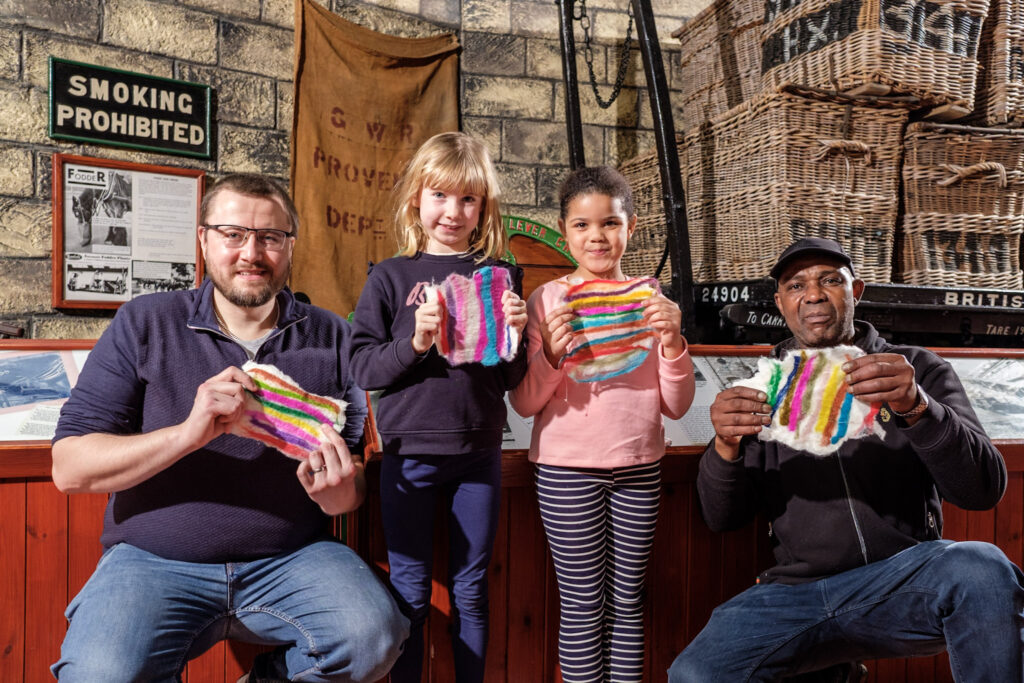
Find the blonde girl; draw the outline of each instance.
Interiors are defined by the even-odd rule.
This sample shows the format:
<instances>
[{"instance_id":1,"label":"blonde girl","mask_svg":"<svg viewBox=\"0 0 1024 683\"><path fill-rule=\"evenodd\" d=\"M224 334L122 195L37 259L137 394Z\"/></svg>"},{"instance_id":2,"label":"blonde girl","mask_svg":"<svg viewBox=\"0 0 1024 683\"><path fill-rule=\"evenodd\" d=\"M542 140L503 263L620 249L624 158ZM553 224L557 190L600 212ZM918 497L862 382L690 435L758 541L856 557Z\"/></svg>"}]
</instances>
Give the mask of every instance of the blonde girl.
<instances>
[{"instance_id":1,"label":"blonde girl","mask_svg":"<svg viewBox=\"0 0 1024 683\"><path fill-rule=\"evenodd\" d=\"M381 390L376 416L382 443L381 494L383 523L393 585L403 612L411 620L411 635L391 674L392 683L419 682L424 652L423 626L430 608L435 503L441 499L449 535L449 587L452 597L452 645L458 683L483 682L488 629L487 568L491 557L500 501L501 442L506 413L503 394L518 383L527 368L524 348L511 360L488 366L477 363L450 365L434 346L442 322L440 304L428 301L423 288L456 273L468 277L481 267L508 269L514 289L503 294L501 305L506 323L521 333L526 324L526 307L521 297L522 270L501 260L508 246L499 211L499 187L489 152L478 140L461 133L442 133L426 141L412 158L397 188L396 223L400 253L374 266L357 304L353 325L352 364L356 382L366 390Z\"/></svg>"}]
</instances>

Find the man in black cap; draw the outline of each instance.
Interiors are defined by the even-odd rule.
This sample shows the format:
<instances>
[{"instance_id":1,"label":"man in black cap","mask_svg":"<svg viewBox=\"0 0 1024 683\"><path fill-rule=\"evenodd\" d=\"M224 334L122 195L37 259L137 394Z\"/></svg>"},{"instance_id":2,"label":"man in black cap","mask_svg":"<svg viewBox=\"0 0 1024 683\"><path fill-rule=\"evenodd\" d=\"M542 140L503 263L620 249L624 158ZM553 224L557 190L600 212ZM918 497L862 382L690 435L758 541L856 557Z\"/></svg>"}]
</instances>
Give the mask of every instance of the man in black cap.
<instances>
[{"instance_id":1,"label":"man in black cap","mask_svg":"<svg viewBox=\"0 0 1024 683\"><path fill-rule=\"evenodd\" d=\"M770 273L778 284L774 299L793 336L772 350L777 358L787 350L852 345L866 352L843 366L850 393L862 402L883 404L876 418L883 434L848 440L834 452L822 457L757 436L772 419L765 392L732 386L719 394L710 409L715 435L702 457L697 482L704 519L716 532L740 528L760 513L768 519L776 564L758 577L757 584L717 608L705 628L677 658L669 671L671 682L768 681L825 669L851 660L929 655L948 650L953 677L958 681L1024 681L1024 575L997 547L988 543L941 541L943 500L972 511L993 508L1004 493L1007 477L1004 461L983 430L954 371L947 362L921 347L889 345L870 324L852 318L865 284L854 276L851 257L833 240L806 237L787 247Z\"/></svg>"}]
</instances>

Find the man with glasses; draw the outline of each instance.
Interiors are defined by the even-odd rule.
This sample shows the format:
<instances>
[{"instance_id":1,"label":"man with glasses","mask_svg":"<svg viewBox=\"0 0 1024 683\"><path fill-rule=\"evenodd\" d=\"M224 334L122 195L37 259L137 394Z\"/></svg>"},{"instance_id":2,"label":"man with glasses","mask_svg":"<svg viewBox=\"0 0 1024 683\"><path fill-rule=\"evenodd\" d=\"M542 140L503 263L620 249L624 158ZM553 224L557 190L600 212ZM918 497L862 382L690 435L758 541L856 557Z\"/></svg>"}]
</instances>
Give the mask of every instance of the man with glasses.
<instances>
[{"instance_id":1,"label":"man with glasses","mask_svg":"<svg viewBox=\"0 0 1024 683\"><path fill-rule=\"evenodd\" d=\"M366 491L359 448L366 409L364 394L353 382L347 364L350 329L337 315L296 300L286 285L299 222L293 202L276 182L253 174L225 176L202 200L199 237L208 277L198 290L149 294L124 304L91 352L69 400L64 405L53 444L53 480L63 492L110 492L102 538L105 551L92 577L68 607L69 629L53 672L62 681L176 681L186 662L225 638L276 647L259 657L245 680L372 681L384 676L399 653L409 626L383 585L352 551L329 535L329 517L358 508ZM257 388L240 366L250 359L275 366L308 392L340 398L348 403L342 434L325 428L323 446L299 464L259 442L228 434L242 414L244 394Z\"/></svg>"}]
</instances>

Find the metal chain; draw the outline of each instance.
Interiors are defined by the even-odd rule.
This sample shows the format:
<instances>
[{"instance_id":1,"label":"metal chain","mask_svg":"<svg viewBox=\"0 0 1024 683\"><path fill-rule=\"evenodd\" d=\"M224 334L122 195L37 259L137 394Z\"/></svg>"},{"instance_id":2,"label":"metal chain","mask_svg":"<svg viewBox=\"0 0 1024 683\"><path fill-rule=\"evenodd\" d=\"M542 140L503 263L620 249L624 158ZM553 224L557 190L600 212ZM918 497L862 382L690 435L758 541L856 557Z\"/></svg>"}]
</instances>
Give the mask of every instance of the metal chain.
<instances>
[{"instance_id":1,"label":"metal chain","mask_svg":"<svg viewBox=\"0 0 1024 683\"><path fill-rule=\"evenodd\" d=\"M587 66L594 95L599 107L606 110L614 103L621 91L628 66L634 19L632 2L627 2L628 22L626 36L620 50L617 74L610 97L607 101L603 100L598 90L597 80L593 64L594 59L591 32L591 22L586 10L586 0L578 0L579 12L573 11L573 19L579 21L583 29L584 35L584 58Z\"/></svg>"}]
</instances>

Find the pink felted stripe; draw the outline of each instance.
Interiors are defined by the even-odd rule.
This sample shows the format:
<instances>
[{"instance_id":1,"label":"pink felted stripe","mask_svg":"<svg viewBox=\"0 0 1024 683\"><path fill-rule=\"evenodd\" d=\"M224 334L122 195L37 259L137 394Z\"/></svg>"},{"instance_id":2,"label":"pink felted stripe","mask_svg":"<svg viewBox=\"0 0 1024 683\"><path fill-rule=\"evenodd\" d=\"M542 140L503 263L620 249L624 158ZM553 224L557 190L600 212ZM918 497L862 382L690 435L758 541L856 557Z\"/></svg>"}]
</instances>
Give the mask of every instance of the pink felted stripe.
<instances>
[{"instance_id":1,"label":"pink felted stripe","mask_svg":"<svg viewBox=\"0 0 1024 683\"><path fill-rule=\"evenodd\" d=\"M480 307L480 313L475 318L478 322L478 335L474 351L473 362L479 362L483 360L486 350L488 342L486 331L486 325L483 320L482 311L482 297L491 295L490 291L483 292L482 273L476 270L473 275L473 285L477 295L475 301Z\"/></svg>"},{"instance_id":2,"label":"pink felted stripe","mask_svg":"<svg viewBox=\"0 0 1024 683\"><path fill-rule=\"evenodd\" d=\"M793 398L789 424L789 431L795 431L800 419L802 410L801 407L802 397L813 368L818 359L818 355L813 355L805 365L797 385Z\"/></svg>"}]
</instances>

